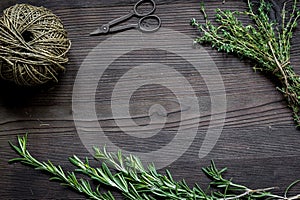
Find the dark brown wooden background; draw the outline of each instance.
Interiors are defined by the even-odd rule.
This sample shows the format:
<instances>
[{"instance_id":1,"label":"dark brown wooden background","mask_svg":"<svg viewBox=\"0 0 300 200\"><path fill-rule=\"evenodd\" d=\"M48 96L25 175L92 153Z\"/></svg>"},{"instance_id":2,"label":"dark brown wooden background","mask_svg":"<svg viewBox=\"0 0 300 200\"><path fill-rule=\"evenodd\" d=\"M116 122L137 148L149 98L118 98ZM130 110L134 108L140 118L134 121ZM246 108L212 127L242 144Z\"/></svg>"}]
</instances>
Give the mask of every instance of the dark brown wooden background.
<instances>
[{"instance_id":1,"label":"dark brown wooden background","mask_svg":"<svg viewBox=\"0 0 300 200\"><path fill-rule=\"evenodd\" d=\"M26 90L17 88L1 81L0 91L0 199L79 199L84 197L61 186L57 183L48 181L48 175L19 164L8 164L8 160L16 156L9 146L8 141L17 141L15 136L29 132L29 148L33 155L42 160L51 160L56 164L60 164L67 170L73 170L72 165L68 163L67 157L75 154L82 158L86 156L92 157L81 142L75 128L72 113L72 94L73 84L78 70L83 60L94 47L110 36L89 37L89 33L99 25L126 13L136 1L132 0L47 0L43 1L33 0L1 0L0 5L0 11L17 3L29 3L33 5L47 7L60 17L68 31L73 44L69 55L70 61L67 66L67 71L61 78L59 84L47 89ZM291 113L279 92L275 90L275 84L259 73L253 73L250 62L240 60L233 56L219 53L209 47L205 47L215 62L223 78L226 89L228 110L224 129L216 146L208 156L200 160L197 156L208 122L204 121L200 124L197 137L187 152L175 162L168 166L176 180L185 179L191 186L195 183L205 186L208 180L201 172L201 167L207 166L212 158L219 167L229 167L227 176L238 182L253 188L261 188L275 186L280 188L275 192L282 194L286 186L296 179L300 179L300 131L295 128L292 120ZM199 33L189 25L189 20L193 17L201 18L199 12L199 0L157 0L157 9L156 14L160 16L163 22L163 27L179 31L193 38ZM205 1L209 15L213 16L214 9L218 8L229 9L246 9L246 3L242 1L227 0L223 5L221 0ZM291 64L300 72L300 29L297 29L293 40ZM145 98L165 93L164 89L160 88L154 93L145 92ZM144 148L137 143L126 148ZM112 138L117 142L121 139L116 132ZM300 186L293 190L292 194L300 193ZM144 109L138 106L135 108L138 113ZM164 144L163 136L156 142ZM126 67L120 64L119 68Z\"/></svg>"}]
</instances>

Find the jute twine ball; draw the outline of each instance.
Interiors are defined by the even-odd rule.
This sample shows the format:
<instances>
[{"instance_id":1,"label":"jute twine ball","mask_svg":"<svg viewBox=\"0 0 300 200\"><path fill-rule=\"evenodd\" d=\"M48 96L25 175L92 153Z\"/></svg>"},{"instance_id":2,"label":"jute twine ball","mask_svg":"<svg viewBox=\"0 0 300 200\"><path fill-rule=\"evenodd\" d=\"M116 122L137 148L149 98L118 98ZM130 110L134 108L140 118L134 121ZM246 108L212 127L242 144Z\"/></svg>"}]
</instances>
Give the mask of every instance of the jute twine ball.
<instances>
[{"instance_id":1,"label":"jute twine ball","mask_svg":"<svg viewBox=\"0 0 300 200\"><path fill-rule=\"evenodd\" d=\"M57 82L59 73L65 70L64 64L68 61L66 54L70 50L71 43L60 19L49 10L43 7L37 7L25 4L17 4L17 5L7 8L4 12L0 20L0 77L5 80L12 81L21 86L36 86L44 84L50 81L54 81Z\"/></svg>"}]
</instances>

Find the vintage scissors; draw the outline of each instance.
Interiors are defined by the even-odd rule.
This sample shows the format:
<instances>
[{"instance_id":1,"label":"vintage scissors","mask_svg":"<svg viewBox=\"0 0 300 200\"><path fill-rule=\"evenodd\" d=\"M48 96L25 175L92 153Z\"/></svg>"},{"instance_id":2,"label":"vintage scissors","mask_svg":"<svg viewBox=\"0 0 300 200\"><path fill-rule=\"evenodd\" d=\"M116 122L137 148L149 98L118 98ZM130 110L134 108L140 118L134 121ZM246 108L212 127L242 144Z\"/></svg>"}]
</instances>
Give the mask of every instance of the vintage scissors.
<instances>
[{"instance_id":1,"label":"vintage scissors","mask_svg":"<svg viewBox=\"0 0 300 200\"><path fill-rule=\"evenodd\" d=\"M136 28L144 32L152 32L156 31L160 28L161 24L161 19L156 15L152 15L156 9L156 5L154 0L141 0L136 3L131 11L127 14L123 16L113 20L105 24L98 28L94 31L89 34L92 36L102 34L108 34L106 33L116 32L133 28ZM134 16L135 16L141 18L138 22L137 24L130 24L124 25L117 27L111 27L126 20ZM145 12L140 12L137 8L148 2L151 4L151 9ZM150 21L151 23L146 23Z\"/></svg>"}]
</instances>

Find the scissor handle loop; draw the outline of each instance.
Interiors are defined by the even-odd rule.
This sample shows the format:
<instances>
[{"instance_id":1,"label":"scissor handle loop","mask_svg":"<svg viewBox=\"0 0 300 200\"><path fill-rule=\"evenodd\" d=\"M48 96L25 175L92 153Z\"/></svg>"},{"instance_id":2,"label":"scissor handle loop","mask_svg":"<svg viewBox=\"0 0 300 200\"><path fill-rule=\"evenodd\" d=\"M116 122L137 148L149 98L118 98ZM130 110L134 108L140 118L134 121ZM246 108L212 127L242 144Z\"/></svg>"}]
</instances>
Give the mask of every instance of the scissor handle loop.
<instances>
[{"instance_id":1,"label":"scissor handle loop","mask_svg":"<svg viewBox=\"0 0 300 200\"><path fill-rule=\"evenodd\" d=\"M161 26L161 19L156 15L148 15L146 16L145 16L139 20L138 24L138 28L143 32L154 32L158 30ZM153 18L157 20L158 24L153 28L149 29L145 28L142 26L141 26L143 21L148 18Z\"/></svg>"},{"instance_id":2,"label":"scissor handle loop","mask_svg":"<svg viewBox=\"0 0 300 200\"><path fill-rule=\"evenodd\" d=\"M154 0L142 0L138 1L134 6L134 9L133 10L135 15L139 17L143 17L149 15L151 15L156 9L156 4ZM147 3L145 2L150 2L152 6L152 9L146 13L139 13L138 11L138 7L144 3Z\"/></svg>"}]
</instances>

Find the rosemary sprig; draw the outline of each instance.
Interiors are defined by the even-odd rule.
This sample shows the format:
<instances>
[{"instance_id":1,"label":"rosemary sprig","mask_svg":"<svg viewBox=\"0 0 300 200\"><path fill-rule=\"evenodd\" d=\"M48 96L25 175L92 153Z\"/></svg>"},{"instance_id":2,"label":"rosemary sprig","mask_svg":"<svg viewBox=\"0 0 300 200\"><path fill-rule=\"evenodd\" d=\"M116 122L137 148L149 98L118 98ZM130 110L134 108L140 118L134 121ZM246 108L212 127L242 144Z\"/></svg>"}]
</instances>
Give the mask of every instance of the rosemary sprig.
<instances>
[{"instance_id":1,"label":"rosemary sprig","mask_svg":"<svg viewBox=\"0 0 300 200\"><path fill-rule=\"evenodd\" d=\"M174 199L175 200L191 200L200 199L210 200L257 199L276 199L289 200L300 199L300 194L292 197L287 197L288 191L300 181L295 181L287 188L283 197L270 193L274 188L256 189L254 190L242 185L234 183L231 179L224 179L223 174L227 169L218 170L213 161L209 167L203 168L203 171L211 180L209 188L205 190L201 189L197 184L191 189L184 180L180 181L175 181L169 171L166 171L166 175L159 174L152 163L146 169L137 157L131 155L127 157L123 156L120 151L116 154L108 153L104 147L103 151L95 147L95 158L103 161L101 168L95 168L90 165L87 157L84 162L75 155L69 158L70 162L76 167L75 172L64 172L61 166L54 166L51 161L45 162L40 162L31 155L27 149L27 135L18 137L18 145L9 142L11 146L16 152L21 157L10 160L10 162L20 162L31 166L38 170L44 171L48 173L52 176L49 180L54 180L59 182L63 185L71 188L76 191L85 195L90 199L103 200L115 200L111 192L104 193L100 191L100 187L104 185L119 191L124 195L125 199L136 200ZM92 179L99 184L94 190L88 179ZM77 178L76 173L87 175L87 180Z\"/></svg>"},{"instance_id":2,"label":"rosemary sprig","mask_svg":"<svg viewBox=\"0 0 300 200\"><path fill-rule=\"evenodd\" d=\"M114 200L114 198L110 192L106 194L101 194L98 186L94 191L92 188L88 180L80 179L77 178L74 172L67 172L65 173L60 165L57 166L53 165L51 161L45 162L41 162L34 158L27 149L27 134L22 137L18 136L18 147L10 142L9 141L10 146L22 157L12 159L9 161L10 163L15 162L20 162L27 165L31 166L38 170L44 171L48 173L52 176L50 180L61 182L62 185L69 187L80 193L83 193L91 199L102 200Z\"/></svg>"},{"instance_id":3,"label":"rosemary sprig","mask_svg":"<svg viewBox=\"0 0 300 200\"><path fill-rule=\"evenodd\" d=\"M261 0L256 14L254 11L252 3L248 0L248 10L243 12L216 9L216 21L219 25L214 25L209 21L203 4L201 4L201 11L205 20L205 24L200 24L194 19L191 20L191 24L199 29L202 35L194 41L202 44L207 43L219 51L223 51L227 53L234 53L238 55L255 61L257 64L254 69L274 76L279 83L277 89L283 93L288 105L292 110L294 119L297 125L300 126L300 118L299 114L300 104L300 78L293 69L290 63L290 59L291 41L294 29L297 25L297 21L300 16L300 12L297 8L297 0L294 0L293 7L291 13L287 16L286 6L285 2L281 14L282 21L280 25L277 21L270 20L269 15L271 5L263 0ZM253 20L253 24L245 25L237 18L241 15L246 16Z\"/></svg>"}]
</instances>

